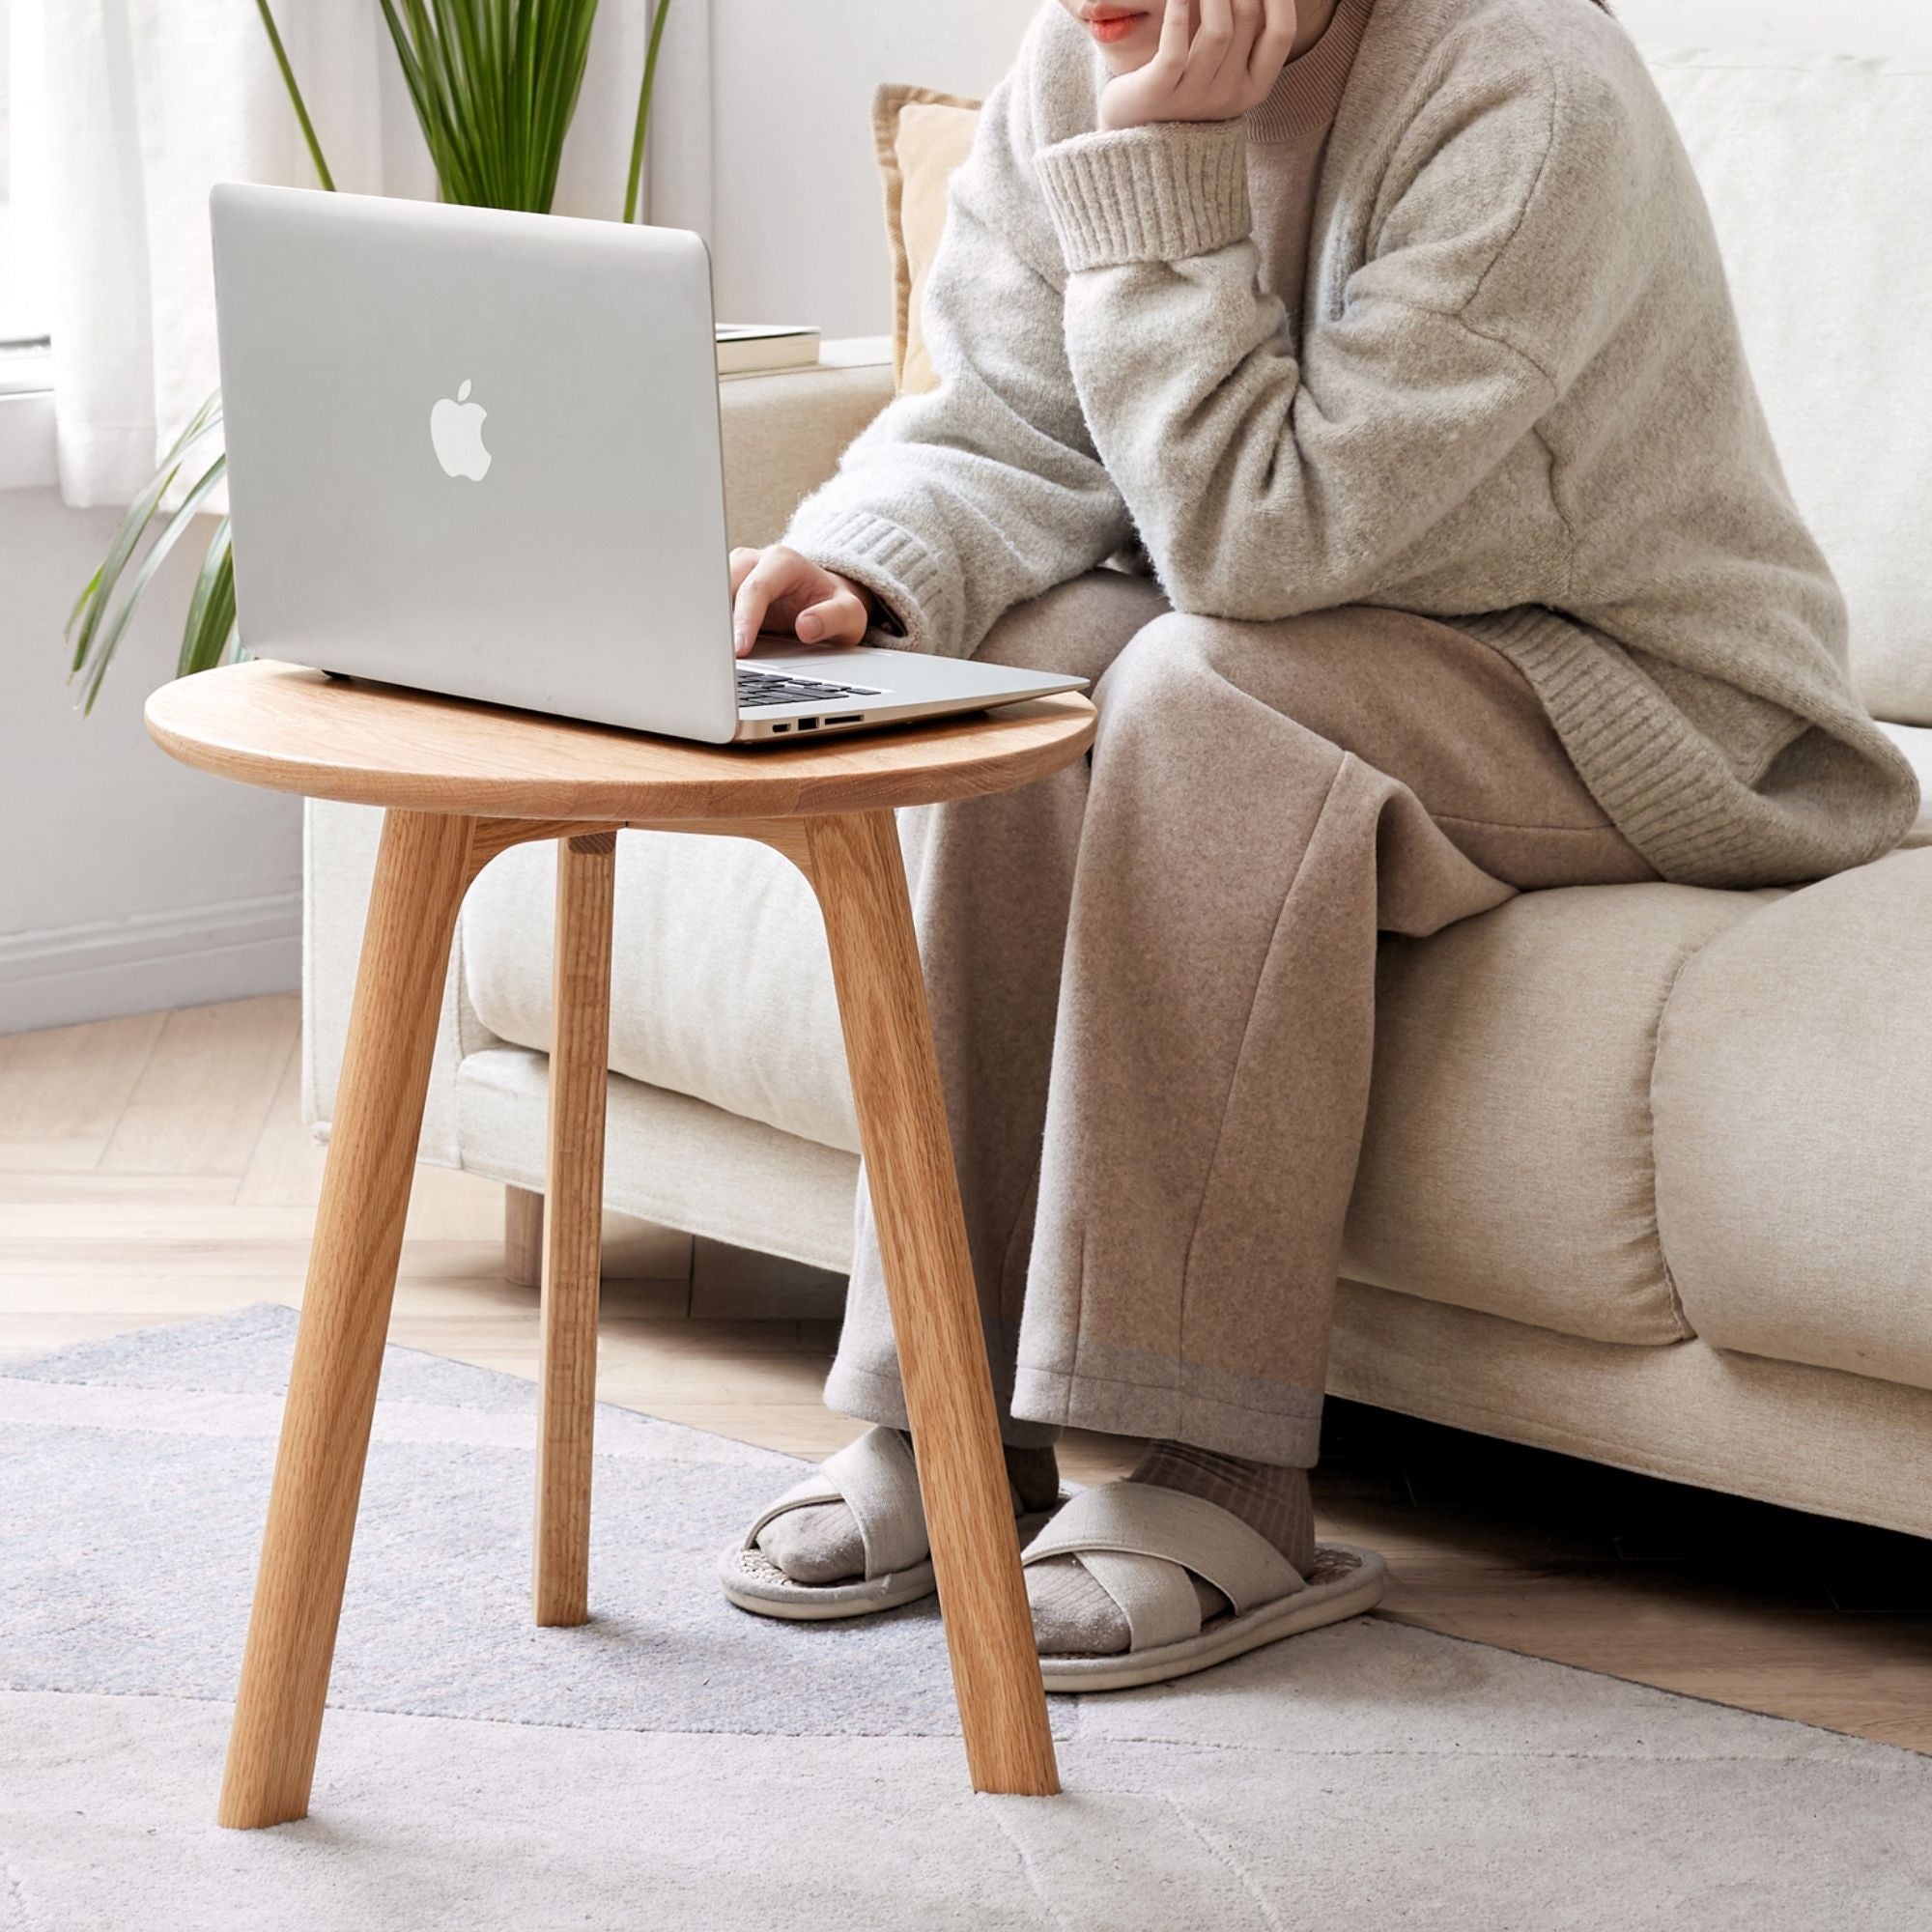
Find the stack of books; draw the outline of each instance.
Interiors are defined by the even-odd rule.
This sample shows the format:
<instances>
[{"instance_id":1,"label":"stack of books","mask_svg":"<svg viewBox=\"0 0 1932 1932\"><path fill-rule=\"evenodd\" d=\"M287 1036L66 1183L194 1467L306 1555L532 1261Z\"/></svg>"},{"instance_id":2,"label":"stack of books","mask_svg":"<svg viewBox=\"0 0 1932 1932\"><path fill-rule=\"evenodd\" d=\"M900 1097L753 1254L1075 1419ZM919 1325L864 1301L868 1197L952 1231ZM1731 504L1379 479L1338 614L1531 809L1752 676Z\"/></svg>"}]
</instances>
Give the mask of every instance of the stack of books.
<instances>
[{"instance_id":1,"label":"stack of books","mask_svg":"<svg viewBox=\"0 0 1932 1932\"><path fill-rule=\"evenodd\" d=\"M718 373L723 376L815 365L819 356L820 332L816 327L762 325L719 325L716 328Z\"/></svg>"}]
</instances>

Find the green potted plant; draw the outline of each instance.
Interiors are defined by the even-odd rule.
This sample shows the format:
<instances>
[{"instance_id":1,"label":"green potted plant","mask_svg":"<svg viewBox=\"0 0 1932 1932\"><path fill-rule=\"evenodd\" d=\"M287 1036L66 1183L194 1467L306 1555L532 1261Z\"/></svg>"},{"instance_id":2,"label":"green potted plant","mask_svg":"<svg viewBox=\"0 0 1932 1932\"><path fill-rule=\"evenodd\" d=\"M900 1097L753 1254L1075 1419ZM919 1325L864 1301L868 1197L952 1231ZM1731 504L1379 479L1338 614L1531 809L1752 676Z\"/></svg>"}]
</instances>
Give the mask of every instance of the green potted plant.
<instances>
[{"instance_id":1,"label":"green potted plant","mask_svg":"<svg viewBox=\"0 0 1932 1932\"><path fill-rule=\"evenodd\" d=\"M577 107L598 0L380 0L444 202L548 213L554 197L564 139ZM69 681L80 684L82 707L90 712L142 594L225 472L218 390L194 413L129 509L74 608L64 632L71 649ZM236 605L229 520L224 516L213 531L189 605L177 664L178 676L212 668L237 649ZM645 48L621 219L634 221L660 44L671 0L656 0ZM333 191L334 183L268 0L255 2L321 186ZM183 478L191 479L172 512L161 506Z\"/></svg>"}]
</instances>

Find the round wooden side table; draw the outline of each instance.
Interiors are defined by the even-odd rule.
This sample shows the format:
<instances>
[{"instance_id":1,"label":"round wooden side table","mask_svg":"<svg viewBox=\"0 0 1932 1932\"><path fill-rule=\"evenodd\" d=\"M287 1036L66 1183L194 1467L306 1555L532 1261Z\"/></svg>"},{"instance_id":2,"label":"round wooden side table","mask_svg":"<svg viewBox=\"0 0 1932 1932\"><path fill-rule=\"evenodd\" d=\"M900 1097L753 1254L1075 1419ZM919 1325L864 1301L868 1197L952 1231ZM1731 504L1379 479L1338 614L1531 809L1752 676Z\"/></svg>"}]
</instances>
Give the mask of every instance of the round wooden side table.
<instances>
[{"instance_id":1,"label":"round wooden side table","mask_svg":"<svg viewBox=\"0 0 1932 1932\"><path fill-rule=\"evenodd\" d=\"M1061 696L937 725L751 750L695 746L251 662L192 676L155 693L145 715L153 738L182 761L260 787L382 807L385 814L300 1317L219 1810L224 1826L261 1828L306 1814L453 929L466 888L490 858L522 841L558 840L534 1578L535 1621L564 1626L585 1621L615 834L625 827L752 838L783 853L810 880L824 919L973 1788L1044 1796L1058 1783L894 810L1013 788L1072 762L1091 743L1095 714L1084 697Z\"/></svg>"}]
</instances>

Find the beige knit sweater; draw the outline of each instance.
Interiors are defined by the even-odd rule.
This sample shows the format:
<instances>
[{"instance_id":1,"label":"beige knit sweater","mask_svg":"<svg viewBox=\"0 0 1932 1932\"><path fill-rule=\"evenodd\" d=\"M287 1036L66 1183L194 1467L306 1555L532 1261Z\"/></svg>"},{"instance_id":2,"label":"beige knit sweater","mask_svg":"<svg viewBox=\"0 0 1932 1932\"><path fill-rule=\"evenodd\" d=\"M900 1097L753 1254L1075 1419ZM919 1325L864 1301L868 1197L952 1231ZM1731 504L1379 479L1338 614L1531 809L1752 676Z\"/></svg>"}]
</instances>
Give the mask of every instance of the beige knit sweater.
<instances>
[{"instance_id":1,"label":"beige knit sweater","mask_svg":"<svg viewBox=\"0 0 1932 1932\"><path fill-rule=\"evenodd\" d=\"M1049 3L986 107L971 156L957 174L923 316L940 387L896 401L848 451L836 477L800 507L784 541L871 589L904 620L911 647L970 655L1003 611L1139 543L1177 609L1247 620L1366 602L1454 619L1502 650L1530 679L1587 784L1623 832L1668 879L1742 886L1816 877L1888 850L1913 818L1918 788L1849 686L1843 600L1790 498L1750 381L1702 196L1662 101L1625 33L1587 0L1376 0L1321 164L1299 327L1260 276L1248 197L1249 130L1240 121L1094 131L1103 65L1076 23Z\"/></svg>"}]
</instances>

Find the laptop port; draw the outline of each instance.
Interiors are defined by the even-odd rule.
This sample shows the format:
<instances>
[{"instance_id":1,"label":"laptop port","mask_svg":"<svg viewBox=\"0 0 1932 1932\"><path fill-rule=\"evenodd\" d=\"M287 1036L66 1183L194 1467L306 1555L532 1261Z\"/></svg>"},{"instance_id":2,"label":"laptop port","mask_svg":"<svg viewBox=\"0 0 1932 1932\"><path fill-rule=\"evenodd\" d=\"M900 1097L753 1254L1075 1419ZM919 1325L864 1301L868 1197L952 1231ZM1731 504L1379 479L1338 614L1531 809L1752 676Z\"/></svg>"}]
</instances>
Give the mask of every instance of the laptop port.
<instances>
[{"instance_id":1,"label":"laptop port","mask_svg":"<svg viewBox=\"0 0 1932 1932\"><path fill-rule=\"evenodd\" d=\"M863 714L849 714L847 715L827 718L823 721L827 725L849 724L863 722Z\"/></svg>"},{"instance_id":2,"label":"laptop port","mask_svg":"<svg viewBox=\"0 0 1932 1932\"><path fill-rule=\"evenodd\" d=\"M817 718L801 718L797 721L797 727L801 732L818 729L820 722Z\"/></svg>"},{"instance_id":3,"label":"laptop port","mask_svg":"<svg viewBox=\"0 0 1932 1932\"><path fill-rule=\"evenodd\" d=\"M788 722L775 722L770 728L773 735L787 732L792 728Z\"/></svg>"}]
</instances>

